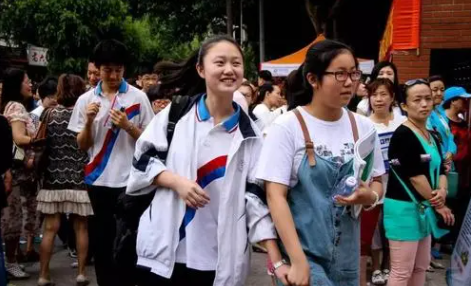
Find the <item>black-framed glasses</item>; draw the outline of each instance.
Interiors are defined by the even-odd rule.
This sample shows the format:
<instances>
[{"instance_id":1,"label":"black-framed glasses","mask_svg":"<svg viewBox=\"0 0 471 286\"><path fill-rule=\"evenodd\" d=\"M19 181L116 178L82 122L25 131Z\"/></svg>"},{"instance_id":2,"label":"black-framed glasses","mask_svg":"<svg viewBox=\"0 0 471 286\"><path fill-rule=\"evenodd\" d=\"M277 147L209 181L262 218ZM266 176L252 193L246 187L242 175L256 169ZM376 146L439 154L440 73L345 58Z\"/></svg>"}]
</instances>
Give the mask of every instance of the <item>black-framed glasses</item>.
<instances>
[{"instance_id":1,"label":"black-framed glasses","mask_svg":"<svg viewBox=\"0 0 471 286\"><path fill-rule=\"evenodd\" d=\"M345 82L350 76L350 79L354 82L358 81L361 79L362 75L362 71L360 70L356 70L351 72L345 71L337 71L335 72L325 71L324 74L333 75L334 75L335 79L340 82Z\"/></svg>"}]
</instances>

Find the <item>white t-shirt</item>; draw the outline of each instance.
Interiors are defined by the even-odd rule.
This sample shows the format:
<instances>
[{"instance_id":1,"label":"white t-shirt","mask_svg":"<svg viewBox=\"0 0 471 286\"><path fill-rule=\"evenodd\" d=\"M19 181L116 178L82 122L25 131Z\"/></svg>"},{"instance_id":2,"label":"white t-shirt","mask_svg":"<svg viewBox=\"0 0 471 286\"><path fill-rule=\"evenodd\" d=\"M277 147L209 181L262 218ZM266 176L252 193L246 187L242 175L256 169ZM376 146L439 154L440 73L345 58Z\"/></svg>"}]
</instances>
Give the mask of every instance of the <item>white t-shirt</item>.
<instances>
[{"instance_id":1,"label":"white t-shirt","mask_svg":"<svg viewBox=\"0 0 471 286\"><path fill-rule=\"evenodd\" d=\"M217 269L218 253L218 241L217 237L220 193L225 191L223 183L229 150L235 133L238 127L240 108L231 116L223 122L215 126L214 120L210 115L205 105L205 96L203 96L195 109L197 122L196 127L196 144L197 164L198 168L197 173L197 182L208 194L210 198L210 202L203 208L196 210L187 207L183 224L180 228L180 242L177 249L176 256L176 262L184 264L189 268L204 271L213 271Z\"/></svg>"},{"instance_id":2,"label":"white t-shirt","mask_svg":"<svg viewBox=\"0 0 471 286\"><path fill-rule=\"evenodd\" d=\"M126 131L111 127L111 120L109 116L111 108L116 109L125 108L126 112L131 123L140 128L144 129L155 115L147 97L143 92L128 84L123 80L113 101L111 101L102 93L101 82L94 88L88 91L79 97L73 111L68 127L68 129L78 133L82 131L85 127L87 106L93 102L100 103L100 109L92 125L92 132L94 143L92 147L88 150L90 160L85 169L85 182L89 185L116 188L125 187L130 173L135 147L135 140Z\"/></svg>"},{"instance_id":3,"label":"white t-shirt","mask_svg":"<svg viewBox=\"0 0 471 286\"><path fill-rule=\"evenodd\" d=\"M40 121L40 118L42 114L45 109L42 105L37 106L34 110L30 112L31 117L36 128L37 129L38 129Z\"/></svg>"},{"instance_id":4,"label":"white t-shirt","mask_svg":"<svg viewBox=\"0 0 471 286\"><path fill-rule=\"evenodd\" d=\"M298 180L298 170L303 158L305 154L305 142L302 130L299 122L293 112L289 112L276 120L272 125L264 144L259 162L259 167L257 170L257 178L267 181L279 183L290 187L294 187ZM304 119L312 141L314 142L316 154L333 162L344 163L353 158L354 139L348 113L344 108L342 117L338 121L332 122L324 121L314 117L306 111L302 107L298 107ZM381 176L385 173L379 142L377 138L374 160L373 177ZM359 132L359 137L368 133L374 126L370 120L360 115L354 114Z\"/></svg>"},{"instance_id":5,"label":"white t-shirt","mask_svg":"<svg viewBox=\"0 0 471 286\"><path fill-rule=\"evenodd\" d=\"M32 111L31 110L31 114L33 114L37 116L39 118L44 110L45 108L41 105L37 107Z\"/></svg>"},{"instance_id":6,"label":"white t-shirt","mask_svg":"<svg viewBox=\"0 0 471 286\"><path fill-rule=\"evenodd\" d=\"M262 132L265 137L266 135L268 130L271 125L281 114L286 113L287 108L284 106L272 111L268 108L268 106L262 103L260 104L259 104L253 109L253 113L257 118L260 122L261 126L263 126Z\"/></svg>"},{"instance_id":7,"label":"white t-shirt","mask_svg":"<svg viewBox=\"0 0 471 286\"><path fill-rule=\"evenodd\" d=\"M387 126L382 123L376 123L372 121L377 131L381 147L382 155L386 172L382 177L383 187L383 198L378 203L383 203L386 192L388 180L389 163L388 154L390 140L395 130L407 120L407 117L403 116L398 116L394 114L394 118L389 123Z\"/></svg>"},{"instance_id":8,"label":"white t-shirt","mask_svg":"<svg viewBox=\"0 0 471 286\"><path fill-rule=\"evenodd\" d=\"M369 116L371 115L371 110L369 104L369 99L366 97L365 97L358 103L357 108L357 112L361 112L363 116L364 115ZM399 117L403 116L401 109L397 106L393 106L393 112L395 117Z\"/></svg>"}]
</instances>

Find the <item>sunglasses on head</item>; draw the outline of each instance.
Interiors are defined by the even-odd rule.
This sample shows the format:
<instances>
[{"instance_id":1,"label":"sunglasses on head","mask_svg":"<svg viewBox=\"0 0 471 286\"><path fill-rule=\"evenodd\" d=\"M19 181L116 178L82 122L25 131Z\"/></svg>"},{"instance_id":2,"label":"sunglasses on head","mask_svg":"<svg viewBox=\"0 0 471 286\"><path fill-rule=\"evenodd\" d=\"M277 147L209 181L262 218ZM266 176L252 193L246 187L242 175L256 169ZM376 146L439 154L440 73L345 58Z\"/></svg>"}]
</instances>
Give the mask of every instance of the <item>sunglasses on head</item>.
<instances>
[{"instance_id":1,"label":"sunglasses on head","mask_svg":"<svg viewBox=\"0 0 471 286\"><path fill-rule=\"evenodd\" d=\"M420 79L414 79L406 81L403 86L403 91L405 92L410 88L418 84L424 84L429 85L428 81L424 79L418 78Z\"/></svg>"},{"instance_id":2,"label":"sunglasses on head","mask_svg":"<svg viewBox=\"0 0 471 286\"><path fill-rule=\"evenodd\" d=\"M411 87L417 84L427 84L427 85L429 84L427 80L419 78L420 79L414 79L406 81L404 84L405 87Z\"/></svg>"}]
</instances>

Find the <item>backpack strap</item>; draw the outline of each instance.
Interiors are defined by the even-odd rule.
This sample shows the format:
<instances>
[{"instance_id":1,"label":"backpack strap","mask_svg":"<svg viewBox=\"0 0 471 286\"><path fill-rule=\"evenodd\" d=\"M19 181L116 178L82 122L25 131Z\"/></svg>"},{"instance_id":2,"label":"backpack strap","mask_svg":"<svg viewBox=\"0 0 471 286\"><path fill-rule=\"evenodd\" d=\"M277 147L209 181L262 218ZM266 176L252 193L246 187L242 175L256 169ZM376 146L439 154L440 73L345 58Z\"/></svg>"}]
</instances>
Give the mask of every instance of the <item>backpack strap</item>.
<instances>
[{"instance_id":1,"label":"backpack strap","mask_svg":"<svg viewBox=\"0 0 471 286\"><path fill-rule=\"evenodd\" d=\"M168 150L170 147L173 137L175 129L177 123L180 119L186 112L190 103L190 96L185 96L177 95L172 98L172 102L170 108L169 115L169 119L167 127L167 137L168 147L166 151L156 152L159 159L165 162L168 154Z\"/></svg>"},{"instance_id":2,"label":"backpack strap","mask_svg":"<svg viewBox=\"0 0 471 286\"><path fill-rule=\"evenodd\" d=\"M294 109L293 111L297 118L302 130L305 142L305 146L308 159L310 167L314 167L316 164L316 162L314 150L314 144L310 137L307 127L303 118L301 114L298 109Z\"/></svg>"},{"instance_id":3,"label":"backpack strap","mask_svg":"<svg viewBox=\"0 0 471 286\"><path fill-rule=\"evenodd\" d=\"M348 110L348 115L350 120L352 132L353 132L354 140L355 144L358 141L359 137L358 128L356 122L355 116L354 116L353 112L349 111Z\"/></svg>"},{"instance_id":4,"label":"backpack strap","mask_svg":"<svg viewBox=\"0 0 471 286\"><path fill-rule=\"evenodd\" d=\"M189 96L184 96L178 95L173 97L172 102L169 113L169 121L167 127L167 136L168 146L170 146L171 142L172 141L175 129L177 123L184 114L187 108L190 98Z\"/></svg>"}]
</instances>

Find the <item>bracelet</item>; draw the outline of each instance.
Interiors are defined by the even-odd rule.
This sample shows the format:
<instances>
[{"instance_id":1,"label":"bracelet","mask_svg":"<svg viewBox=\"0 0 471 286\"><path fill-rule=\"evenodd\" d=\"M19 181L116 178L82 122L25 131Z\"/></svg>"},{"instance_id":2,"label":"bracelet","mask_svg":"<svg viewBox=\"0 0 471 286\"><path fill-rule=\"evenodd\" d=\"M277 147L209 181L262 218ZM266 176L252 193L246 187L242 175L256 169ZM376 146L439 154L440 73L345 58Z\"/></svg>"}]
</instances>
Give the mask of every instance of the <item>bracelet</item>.
<instances>
[{"instance_id":1,"label":"bracelet","mask_svg":"<svg viewBox=\"0 0 471 286\"><path fill-rule=\"evenodd\" d=\"M365 211L369 211L375 208L377 205L379 201L379 196L377 192L373 190L372 191L375 196L375 201L370 207L366 208L364 208Z\"/></svg>"},{"instance_id":2,"label":"bracelet","mask_svg":"<svg viewBox=\"0 0 471 286\"><path fill-rule=\"evenodd\" d=\"M279 268L282 266L287 264L286 260L285 259L281 259L283 260L277 262L273 264L273 273Z\"/></svg>"}]
</instances>

